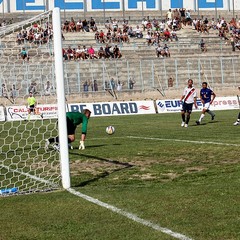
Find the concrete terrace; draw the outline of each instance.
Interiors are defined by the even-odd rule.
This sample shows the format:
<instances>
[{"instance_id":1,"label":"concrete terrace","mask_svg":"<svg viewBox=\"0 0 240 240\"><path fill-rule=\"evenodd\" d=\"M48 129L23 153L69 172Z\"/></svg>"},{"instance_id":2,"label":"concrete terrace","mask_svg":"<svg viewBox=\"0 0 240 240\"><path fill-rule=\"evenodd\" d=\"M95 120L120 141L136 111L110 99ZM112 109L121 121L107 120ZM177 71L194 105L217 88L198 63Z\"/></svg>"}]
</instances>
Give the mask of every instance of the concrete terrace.
<instances>
[{"instance_id":1,"label":"concrete terrace","mask_svg":"<svg viewBox=\"0 0 240 240\"><path fill-rule=\"evenodd\" d=\"M171 57L162 59L156 57L155 50L156 46L148 46L145 39L130 39L130 43L118 43L123 56L121 59L101 60L101 59L74 61L64 61L65 73L65 89L70 99L74 100L77 98L83 101L99 101L97 100L109 101L113 100L112 96L104 90L105 81L109 81L111 77L124 83L122 92L118 93L118 98L123 100L153 98L163 98L156 89L164 90L167 97L179 97L184 86L188 78L193 78L198 87L202 81L208 81L212 87L222 95L231 94L235 94L236 86L240 85L240 79L239 60L240 50L232 52L230 43L219 38L216 31L210 30L209 34L197 33L190 25L177 32L179 41L172 41L167 42L171 53ZM20 95L27 95L27 89L32 82L36 83L39 94L43 96L43 85L49 80L54 85L54 77L53 42L41 45L26 43L19 45L16 42L16 31L0 39L0 53L1 83L5 83L8 85L16 84L20 89ZM106 46L95 41L93 32L70 32L64 34L65 39L63 42L64 49L70 46L74 47L86 45L87 47L91 45L97 50L101 46ZM83 84L86 80L91 82L96 79L99 87L99 92L90 93L83 93ZM140 25L142 17L141 13L131 13L129 24L134 27L138 24ZM98 28L106 32L102 13L97 13L93 16L96 20ZM24 62L18 55L24 45L27 49L30 56L30 62ZM200 49L199 44L201 37L206 41L208 52L202 53ZM68 14L69 13L62 18L74 17L75 21L79 18L79 13ZM134 90L128 88L130 78L135 80ZM122 13L114 13L112 17L120 19ZM168 82L169 77L173 78L173 87L169 86ZM147 16L153 17L157 17L156 11L153 13L149 12ZM88 20L92 16L90 12L86 17ZM105 18L110 17L106 12ZM230 14L225 17L231 18Z\"/></svg>"}]
</instances>

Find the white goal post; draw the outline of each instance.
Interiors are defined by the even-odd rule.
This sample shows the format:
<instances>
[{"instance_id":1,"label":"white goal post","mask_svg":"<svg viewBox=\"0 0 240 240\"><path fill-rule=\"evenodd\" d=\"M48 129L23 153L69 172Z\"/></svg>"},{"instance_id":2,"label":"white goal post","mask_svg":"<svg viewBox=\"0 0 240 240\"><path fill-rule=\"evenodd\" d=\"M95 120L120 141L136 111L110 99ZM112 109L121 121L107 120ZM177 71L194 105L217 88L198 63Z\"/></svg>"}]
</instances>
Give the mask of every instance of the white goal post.
<instances>
[{"instance_id":1,"label":"white goal post","mask_svg":"<svg viewBox=\"0 0 240 240\"><path fill-rule=\"evenodd\" d=\"M58 116L58 126L60 146L60 156L61 166L62 184L65 189L70 187L70 181L69 160L68 145L67 138L66 115L66 106L65 97L64 78L63 61L62 50L62 38L61 25L60 8L53 8L53 21L54 43L54 51L55 67L55 71L57 91Z\"/></svg>"}]
</instances>

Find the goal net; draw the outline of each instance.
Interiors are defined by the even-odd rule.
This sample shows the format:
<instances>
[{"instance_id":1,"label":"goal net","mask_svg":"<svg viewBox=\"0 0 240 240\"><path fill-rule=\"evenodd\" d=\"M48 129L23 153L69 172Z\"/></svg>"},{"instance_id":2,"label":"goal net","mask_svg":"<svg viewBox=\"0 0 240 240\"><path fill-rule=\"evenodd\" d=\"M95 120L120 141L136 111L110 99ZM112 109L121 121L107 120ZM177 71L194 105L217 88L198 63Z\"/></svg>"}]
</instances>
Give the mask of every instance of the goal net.
<instances>
[{"instance_id":1,"label":"goal net","mask_svg":"<svg viewBox=\"0 0 240 240\"><path fill-rule=\"evenodd\" d=\"M54 146L45 149L45 140L58 135L56 84L54 70L53 35L52 12L50 11L21 22L17 22L0 29L0 87L1 85L0 111L0 196L8 196L12 194L30 193L44 191L49 191L60 188L61 184L61 172L59 152L54 149Z\"/></svg>"}]
</instances>

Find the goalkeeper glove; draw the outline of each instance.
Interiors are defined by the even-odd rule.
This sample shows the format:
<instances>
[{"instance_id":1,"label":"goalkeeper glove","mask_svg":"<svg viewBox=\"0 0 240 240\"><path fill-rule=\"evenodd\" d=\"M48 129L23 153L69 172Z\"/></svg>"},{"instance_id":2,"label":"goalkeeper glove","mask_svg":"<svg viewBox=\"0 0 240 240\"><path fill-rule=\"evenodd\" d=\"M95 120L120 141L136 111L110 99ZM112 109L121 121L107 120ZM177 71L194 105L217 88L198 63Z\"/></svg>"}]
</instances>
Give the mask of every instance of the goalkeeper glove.
<instances>
[{"instance_id":1,"label":"goalkeeper glove","mask_svg":"<svg viewBox=\"0 0 240 240\"><path fill-rule=\"evenodd\" d=\"M84 142L85 141L80 141L79 149L82 150L84 150L85 149Z\"/></svg>"}]
</instances>

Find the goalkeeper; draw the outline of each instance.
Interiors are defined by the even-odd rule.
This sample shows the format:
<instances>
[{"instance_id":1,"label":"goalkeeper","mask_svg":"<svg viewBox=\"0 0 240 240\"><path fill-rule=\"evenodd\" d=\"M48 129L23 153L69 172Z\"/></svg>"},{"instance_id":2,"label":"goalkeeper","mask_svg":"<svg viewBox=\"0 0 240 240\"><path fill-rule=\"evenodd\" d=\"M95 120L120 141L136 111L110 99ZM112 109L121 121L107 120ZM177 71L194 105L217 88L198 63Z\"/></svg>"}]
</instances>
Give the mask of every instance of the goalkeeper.
<instances>
[{"instance_id":1,"label":"goalkeeper","mask_svg":"<svg viewBox=\"0 0 240 240\"><path fill-rule=\"evenodd\" d=\"M32 92L30 90L29 95L29 96L27 100L28 106L28 120L30 120L30 118L31 114L35 114L35 106L37 102L36 98L34 97Z\"/></svg>"},{"instance_id":2,"label":"goalkeeper","mask_svg":"<svg viewBox=\"0 0 240 240\"><path fill-rule=\"evenodd\" d=\"M73 148L71 145L71 143L75 141L75 131L78 125L82 124L82 132L80 142L79 149L84 150L85 148L84 142L85 142L87 131L88 121L90 117L91 113L91 111L87 109L85 109L82 113L78 112L67 112L66 115L67 124L68 140L68 145L70 149L74 149ZM54 148L58 150L59 150L59 136L56 137L47 139L45 145L45 150L47 150L48 149L50 144L55 143Z\"/></svg>"}]
</instances>

